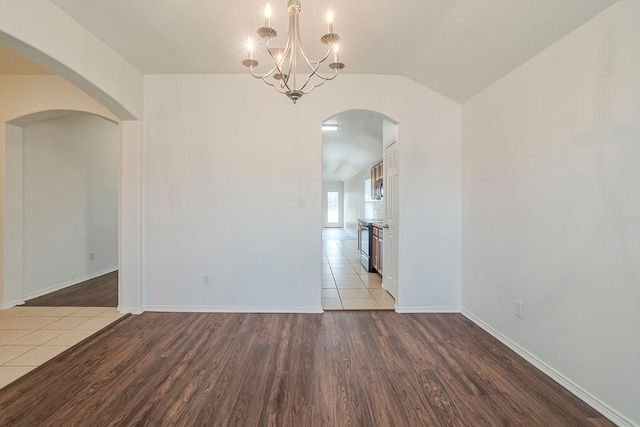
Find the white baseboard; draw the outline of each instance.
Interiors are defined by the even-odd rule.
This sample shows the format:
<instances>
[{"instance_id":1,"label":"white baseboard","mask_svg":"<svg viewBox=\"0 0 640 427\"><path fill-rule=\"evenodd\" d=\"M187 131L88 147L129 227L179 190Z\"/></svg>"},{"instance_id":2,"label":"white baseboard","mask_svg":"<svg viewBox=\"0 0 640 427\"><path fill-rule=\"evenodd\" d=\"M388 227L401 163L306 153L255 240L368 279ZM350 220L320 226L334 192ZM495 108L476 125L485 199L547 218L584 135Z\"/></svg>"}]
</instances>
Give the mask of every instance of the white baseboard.
<instances>
[{"instance_id":1,"label":"white baseboard","mask_svg":"<svg viewBox=\"0 0 640 427\"><path fill-rule=\"evenodd\" d=\"M141 314L145 311L142 308L138 307L126 307L118 306L117 309L120 313L124 314L128 314L137 315Z\"/></svg>"},{"instance_id":2,"label":"white baseboard","mask_svg":"<svg viewBox=\"0 0 640 427\"><path fill-rule=\"evenodd\" d=\"M25 302L24 300L18 300L4 304L0 307L0 310L4 310L12 308L16 306L22 305L26 303Z\"/></svg>"},{"instance_id":3,"label":"white baseboard","mask_svg":"<svg viewBox=\"0 0 640 427\"><path fill-rule=\"evenodd\" d=\"M618 426L639 427L640 426L621 414L574 382L522 347L489 325L469 311L462 309L461 313L478 326L497 339L555 381L568 390L577 397L582 400Z\"/></svg>"},{"instance_id":4,"label":"white baseboard","mask_svg":"<svg viewBox=\"0 0 640 427\"><path fill-rule=\"evenodd\" d=\"M49 287L38 291L23 295L23 300L25 301L45 295L83 282L118 270L118 267L108 269L90 275L67 282Z\"/></svg>"},{"instance_id":5,"label":"white baseboard","mask_svg":"<svg viewBox=\"0 0 640 427\"><path fill-rule=\"evenodd\" d=\"M396 312L408 314L409 313L460 313L460 307L456 306L444 306L422 307L398 307L396 303Z\"/></svg>"},{"instance_id":6,"label":"white baseboard","mask_svg":"<svg viewBox=\"0 0 640 427\"><path fill-rule=\"evenodd\" d=\"M191 312L214 313L305 313L314 314L323 313L324 311L321 307L317 308L303 307L305 308L293 307L254 307L232 306L159 306L145 306L143 311L160 312Z\"/></svg>"}]
</instances>

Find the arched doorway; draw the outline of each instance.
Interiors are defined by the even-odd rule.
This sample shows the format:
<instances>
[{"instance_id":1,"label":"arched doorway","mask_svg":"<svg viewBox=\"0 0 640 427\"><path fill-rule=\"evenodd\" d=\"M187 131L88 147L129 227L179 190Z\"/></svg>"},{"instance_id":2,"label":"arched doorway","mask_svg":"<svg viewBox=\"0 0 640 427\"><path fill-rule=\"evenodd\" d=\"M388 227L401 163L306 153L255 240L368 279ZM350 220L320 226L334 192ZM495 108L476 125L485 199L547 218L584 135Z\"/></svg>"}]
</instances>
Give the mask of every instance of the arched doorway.
<instances>
[{"instance_id":1,"label":"arched doorway","mask_svg":"<svg viewBox=\"0 0 640 427\"><path fill-rule=\"evenodd\" d=\"M0 386L4 385L63 350L77 343L116 320L125 312L141 312L139 275L128 274L127 287L120 279L112 283L109 306L79 306L83 302L61 306L15 307L31 297L58 285L64 285L125 265L129 271L139 270L136 244L129 243L139 241L138 222L133 219L139 214L139 199L136 182L139 178L139 127L136 121L122 122L134 118L121 108L115 113L88 93L100 91L85 80L77 87L55 74L15 52L22 63L12 73L0 73L3 96L0 102L0 171L0 196L3 201L0 214L0 234L3 238L0 253L0 309L9 329L9 341L4 340L2 345L19 346L27 351L6 363L21 365L20 369L2 372ZM28 154L30 160L25 164L24 141L28 132L35 142L73 139L73 130L92 128L90 140L95 143L93 148L107 148L107 152L83 152L80 146L70 147L62 161L81 153L94 161L84 166L85 175L81 176L67 163L60 165L32 161L33 149ZM31 194L26 202L23 191L26 185L33 191L34 171L40 183L51 184L55 181L51 172L75 173L62 183L79 184L73 194L60 190L61 184L51 192L41 187L35 197ZM52 221L50 206L34 210L32 202L45 200L61 206L70 201L76 204L68 208L76 217L57 214L58 221ZM43 250L42 242L50 242L60 237L62 231L64 238L75 237L64 243L63 248ZM64 262L68 256L83 260L88 270L68 269ZM48 144L48 154L36 147L41 155L40 160L56 157L63 152ZM63 76L68 70L51 57L44 61ZM94 133L96 122L107 128L109 147L102 144L104 133ZM0 32L1 42L20 42ZM30 47L28 52L41 60L43 54ZM93 200L80 210L77 202L84 197L84 201ZM82 225L94 233L78 233ZM68 280L55 275L62 272L70 275ZM128 289L127 298L123 300L121 289ZM68 132L64 135L51 133L56 129ZM121 170L120 163L127 163L127 171ZM25 167L31 169L27 175L23 174ZM108 154L110 162L101 162ZM51 127L58 120L67 121ZM105 167L111 179L105 178ZM135 190L123 192L123 187ZM129 252L123 256L122 247Z\"/></svg>"},{"instance_id":2,"label":"arched doorway","mask_svg":"<svg viewBox=\"0 0 640 427\"><path fill-rule=\"evenodd\" d=\"M382 114L366 110L349 110L332 116L323 122L323 245L322 268L322 303L325 310L378 309L394 309L397 292L397 232L394 237L396 243L385 249L385 233L389 237L388 220L395 219L393 231L397 230L397 217L389 218L386 210L397 215L397 189L388 196L384 194L384 161L389 147L397 147L397 124ZM387 286L384 273L385 267L396 272L389 275L396 286ZM339 225L329 226L332 217L339 218ZM388 199L396 203L388 207Z\"/></svg>"},{"instance_id":3,"label":"arched doorway","mask_svg":"<svg viewBox=\"0 0 640 427\"><path fill-rule=\"evenodd\" d=\"M5 124L5 227L12 232L5 234L7 261L5 271L6 286L12 288L11 293L26 301L115 272L112 289L108 299L91 298L87 293L84 300L86 306L117 306L118 224L119 125L109 118L80 111L53 110L34 113L13 120ZM83 305L81 299L73 304Z\"/></svg>"},{"instance_id":4,"label":"arched doorway","mask_svg":"<svg viewBox=\"0 0 640 427\"><path fill-rule=\"evenodd\" d=\"M2 30L12 22L4 22L0 31L0 43L24 56L25 61L32 60L54 72L43 75L12 73L2 76L3 98L0 107L0 121L6 129L0 131L0 148L5 149L4 138L12 131L10 123L14 119L49 110L74 110L97 114L119 123L120 160L119 229L118 234L120 259L119 290L119 311L133 313L142 313L142 286L141 183L141 132L140 125L136 118L141 110L142 96L142 85L135 86L137 71L125 67L116 79L104 74L102 69L71 68L72 66L87 63L81 51L74 55L62 54L67 62L63 63L56 59L59 48L64 50L64 45L45 44L46 53L38 50L42 40L28 28L23 28L12 36ZM22 289L19 283L11 279L11 272L4 270L0 276L0 309L9 308L21 303ZM0 248L0 261L6 266L12 266L14 253L3 244ZM4 237L10 239L13 231L4 221L11 212L3 212L0 223L0 229L5 231ZM5 184L3 175L0 179L0 196L5 199ZM112 63L118 65L119 58L112 58L107 54L105 66ZM90 54L96 58L105 53L98 47ZM29 11L16 4L16 16ZM102 86L95 85L91 78L104 82ZM12 168L9 164L2 163L0 169ZM36 80L37 84L30 85L26 81Z\"/></svg>"}]
</instances>

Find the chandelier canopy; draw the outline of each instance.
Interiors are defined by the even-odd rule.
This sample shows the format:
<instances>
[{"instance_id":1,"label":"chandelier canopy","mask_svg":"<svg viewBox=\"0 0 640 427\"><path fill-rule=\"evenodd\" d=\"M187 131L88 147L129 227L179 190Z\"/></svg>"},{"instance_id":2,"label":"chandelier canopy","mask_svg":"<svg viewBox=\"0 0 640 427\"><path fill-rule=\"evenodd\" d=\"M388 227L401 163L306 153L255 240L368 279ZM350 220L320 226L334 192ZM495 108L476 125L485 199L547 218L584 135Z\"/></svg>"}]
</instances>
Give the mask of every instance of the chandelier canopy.
<instances>
[{"instance_id":1,"label":"chandelier canopy","mask_svg":"<svg viewBox=\"0 0 640 427\"><path fill-rule=\"evenodd\" d=\"M268 3L265 9L265 25L257 30L258 37L263 39L267 52L274 64L270 71L263 75L257 74L254 69L260 63L254 57L254 42L252 36L247 40L248 58L241 62L249 69L252 76L263 81L291 99L295 104L300 97L310 92L316 87L321 86L325 81L332 80L337 76L339 70L343 69L345 65L339 61L339 35L333 32L333 13L331 9L327 14L328 32L321 37L319 41L328 46L325 56L318 60L312 60L305 53L300 39L299 20L301 5L300 0L288 0L289 26L288 35L284 47L271 47L271 40L277 36L277 31L271 27L271 7ZM318 71L321 64L329 58L333 51L332 62L327 65L334 72L326 77ZM304 73L302 79L298 72Z\"/></svg>"}]
</instances>

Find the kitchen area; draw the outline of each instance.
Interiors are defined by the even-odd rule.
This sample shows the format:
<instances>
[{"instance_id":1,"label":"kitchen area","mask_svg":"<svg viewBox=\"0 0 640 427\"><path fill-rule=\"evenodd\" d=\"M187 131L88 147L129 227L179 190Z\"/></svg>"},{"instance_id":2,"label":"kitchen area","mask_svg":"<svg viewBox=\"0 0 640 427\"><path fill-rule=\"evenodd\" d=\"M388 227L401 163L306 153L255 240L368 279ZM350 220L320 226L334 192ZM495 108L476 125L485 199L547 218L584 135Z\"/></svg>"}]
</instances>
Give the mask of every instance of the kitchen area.
<instances>
[{"instance_id":1,"label":"kitchen area","mask_svg":"<svg viewBox=\"0 0 640 427\"><path fill-rule=\"evenodd\" d=\"M360 253L361 264L368 272L383 275L383 253L384 227L381 212L378 208L376 218L358 218L358 249ZM367 197L365 197L365 202L380 201L383 199L384 177L383 160L381 159L370 167L370 179L365 181L365 195L369 189Z\"/></svg>"},{"instance_id":2,"label":"kitchen area","mask_svg":"<svg viewBox=\"0 0 640 427\"><path fill-rule=\"evenodd\" d=\"M322 301L324 310L391 310L395 308L395 300L382 286L384 230L383 187L383 161L379 159L343 184L344 227L323 228L322 284Z\"/></svg>"}]
</instances>

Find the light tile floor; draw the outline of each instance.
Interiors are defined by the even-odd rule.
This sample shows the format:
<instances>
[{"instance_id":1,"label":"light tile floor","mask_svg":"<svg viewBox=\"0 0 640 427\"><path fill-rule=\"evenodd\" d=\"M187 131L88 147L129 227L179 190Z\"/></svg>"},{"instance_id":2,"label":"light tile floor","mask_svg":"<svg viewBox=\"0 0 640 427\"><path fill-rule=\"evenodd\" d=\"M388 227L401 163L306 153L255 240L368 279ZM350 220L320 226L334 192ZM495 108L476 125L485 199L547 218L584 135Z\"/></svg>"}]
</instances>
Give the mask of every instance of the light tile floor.
<instances>
[{"instance_id":1,"label":"light tile floor","mask_svg":"<svg viewBox=\"0 0 640 427\"><path fill-rule=\"evenodd\" d=\"M334 230L325 229L323 241L322 272L322 305L325 310L392 310L395 306L395 300L387 291L382 288L382 278L376 273L370 273L361 265L356 239L345 239L343 234L339 234ZM332 236L341 237L341 239L331 239Z\"/></svg>"},{"instance_id":2,"label":"light tile floor","mask_svg":"<svg viewBox=\"0 0 640 427\"><path fill-rule=\"evenodd\" d=\"M94 307L22 307L18 306L7 310L0 310L0 389L28 372L124 316L115 309L117 308Z\"/></svg>"}]
</instances>

